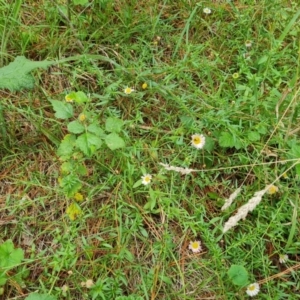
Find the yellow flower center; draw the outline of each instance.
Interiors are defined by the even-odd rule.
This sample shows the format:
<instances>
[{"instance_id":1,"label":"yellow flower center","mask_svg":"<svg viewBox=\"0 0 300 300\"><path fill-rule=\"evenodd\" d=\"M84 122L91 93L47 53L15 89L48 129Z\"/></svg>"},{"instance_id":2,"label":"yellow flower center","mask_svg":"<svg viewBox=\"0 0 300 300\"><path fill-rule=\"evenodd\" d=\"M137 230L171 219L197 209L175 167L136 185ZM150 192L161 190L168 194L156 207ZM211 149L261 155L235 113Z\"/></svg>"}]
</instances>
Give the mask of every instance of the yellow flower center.
<instances>
[{"instance_id":1,"label":"yellow flower center","mask_svg":"<svg viewBox=\"0 0 300 300\"><path fill-rule=\"evenodd\" d=\"M85 114L80 114L79 117L79 119L81 122L85 120L86 118Z\"/></svg>"},{"instance_id":2,"label":"yellow flower center","mask_svg":"<svg viewBox=\"0 0 300 300\"><path fill-rule=\"evenodd\" d=\"M191 245L192 248L194 249L198 249L199 247L199 242L193 242Z\"/></svg>"},{"instance_id":3,"label":"yellow flower center","mask_svg":"<svg viewBox=\"0 0 300 300\"><path fill-rule=\"evenodd\" d=\"M255 285L251 285L247 288L251 291L254 291L256 289Z\"/></svg>"},{"instance_id":4,"label":"yellow flower center","mask_svg":"<svg viewBox=\"0 0 300 300\"><path fill-rule=\"evenodd\" d=\"M143 83L142 85L142 89L146 89L148 85L146 84L148 83Z\"/></svg>"},{"instance_id":5,"label":"yellow flower center","mask_svg":"<svg viewBox=\"0 0 300 300\"><path fill-rule=\"evenodd\" d=\"M151 181L151 177L150 176L146 176L144 179L145 182L150 182Z\"/></svg>"},{"instance_id":6,"label":"yellow flower center","mask_svg":"<svg viewBox=\"0 0 300 300\"><path fill-rule=\"evenodd\" d=\"M193 143L197 145L201 143L201 138L198 136L197 136L193 138Z\"/></svg>"},{"instance_id":7,"label":"yellow flower center","mask_svg":"<svg viewBox=\"0 0 300 300\"><path fill-rule=\"evenodd\" d=\"M127 87L127 89L126 87L124 91L125 93L126 94L131 94L133 91L133 89L129 87Z\"/></svg>"}]
</instances>

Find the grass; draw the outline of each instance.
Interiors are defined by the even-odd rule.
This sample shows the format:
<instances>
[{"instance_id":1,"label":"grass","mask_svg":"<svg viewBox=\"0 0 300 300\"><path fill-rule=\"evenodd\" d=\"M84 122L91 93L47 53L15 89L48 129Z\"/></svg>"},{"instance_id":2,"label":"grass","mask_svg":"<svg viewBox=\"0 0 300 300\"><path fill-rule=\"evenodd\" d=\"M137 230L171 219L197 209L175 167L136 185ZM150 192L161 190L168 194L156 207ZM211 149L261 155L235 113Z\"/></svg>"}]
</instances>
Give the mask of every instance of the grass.
<instances>
[{"instance_id":1,"label":"grass","mask_svg":"<svg viewBox=\"0 0 300 300\"><path fill-rule=\"evenodd\" d=\"M4 286L2 299L24 299L35 291L63 299L120 299L198 299L248 299L245 286L235 285L227 273L232 265L244 266L249 275L248 283L260 282L260 291L256 299L299 299L299 195L298 191L300 150L299 143L299 11L296 2L284 0L276 1L128 1L93 0L83 7L70 1L29 1L0 1L1 62L4 67L17 56L22 55L31 60L60 60L64 61L45 70L34 71L35 89L13 92L2 90L0 107L1 137L0 191L1 243L11 238L15 247L23 250L25 257L21 264L8 271L1 269L9 278ZM57 154L58 145L67 132L67 122L56 118L49 100L63 100L71 91L82 91L89 95L92 109L102 127L110 116L124 121L121 135L127 147L113 151L104 146L91 157L83 158L88 174L80 177L84 201L80 204L83 214L71 221L66 211L72 201L71 197L66 197L59 183L62 163ZM279 189L274 195L264 195L262 201L244 220L224 234L222 230L226 221L257 192L273 182ZM206 137L205 148L199 150L191 146L191 136L198 133ZM199 171L185 175L164 169L160 163ZM227 210L221 211L224 202L239 186L243 190ZM202 242L202 251L196 255L189 249L189 242L197 240ZM137 185L141 176L148 173L153 176L150 186ZM283 254L290 256L286 263L280 263L278 257ZM129 96L124 93L126 86L136 89ZM83 284L92 279L95 285L90 289ZM72 56L77 57L73 62L62 59ZM205 7L211 8L211 14L203 13ZM250 47L245 46L245 41L251 41Z\"/></svg>"}]
</instances>

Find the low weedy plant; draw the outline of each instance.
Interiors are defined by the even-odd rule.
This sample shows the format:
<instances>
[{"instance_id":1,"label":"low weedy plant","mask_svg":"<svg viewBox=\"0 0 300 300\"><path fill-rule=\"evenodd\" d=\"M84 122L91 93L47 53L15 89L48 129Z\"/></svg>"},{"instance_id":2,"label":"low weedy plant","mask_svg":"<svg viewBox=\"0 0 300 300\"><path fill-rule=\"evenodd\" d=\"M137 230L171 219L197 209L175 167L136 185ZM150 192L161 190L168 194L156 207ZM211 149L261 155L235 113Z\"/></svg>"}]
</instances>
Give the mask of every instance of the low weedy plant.
<instances>
[{"instance_id":1,"label":"low weedy plant","mask_svg":"<svg viewBox=\"0 0 300 300\"><path fill-rule=\"evenodd\" d=\"M299 25L300 11L296 2L290 1L172 1L124 1L89 0L48 1L0 1L1 64L0 73L1 100L0 107L1 138L0 195L1 230L0 237L0 286L3 299L49 300L62 299L249 299L300 299L299 272L299 186L300 166L299 122Z\"/></svg>"}]
</instances>

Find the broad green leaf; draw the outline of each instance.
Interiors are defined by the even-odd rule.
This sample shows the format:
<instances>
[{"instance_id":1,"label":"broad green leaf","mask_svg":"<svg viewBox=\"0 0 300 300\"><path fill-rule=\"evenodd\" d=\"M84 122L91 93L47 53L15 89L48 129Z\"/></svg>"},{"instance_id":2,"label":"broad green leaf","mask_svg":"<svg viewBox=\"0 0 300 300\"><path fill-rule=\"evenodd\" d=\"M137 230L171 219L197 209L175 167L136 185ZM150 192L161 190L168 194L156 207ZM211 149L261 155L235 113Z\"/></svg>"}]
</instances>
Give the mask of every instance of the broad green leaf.
<instances>
[{"instance_id":1,"label":"broad green leaf","mask_svg":"<svg viewBox=\"0 0 300 300\"><path fill-rule=\"evenodd\" d=\"M78 134L84 132L85 128L84 125L77 120L73 120L75 121L70 122L67 127L69 132L76 134Z\"/></svg>"},{"instance_id":2,"label":"broad green leaf","mask_svg":"<svg viewBox=\"0 0 300 300\"><path fill-rule=\"evenodd\" d=\"M57 151L57 155L61 157L68 156L69 156L73 153L73 149L75 145L76 138L75 136L71 134L67 134L61 142L61 143Z\"/></svg>"},{"instance_id":3,"label":"broad green leaf","mask_svg":"<svg viewBox=\"0 0 300 300\"><path fill-rule=\"evenodd\" d=\"M0 68L0 89L8 89L11 91L18 91L22 89L29 89L33 88L35 83L34 78L30 73L32 71L38 68L43 68L45 69L54 63L50 61L32 61L27 59L23 56L17 56L13 62L4 67Z\"/></svg>"},{"instance_id":4,"label":"broad green leaf","mask_svg":"<svg viewBox=\"0 0 300 300\"><path fill-rule=\"evenodd\" d=\"M75 93L75 97L74 101L79 104L84 103L89 101L89 99L85 93L81 91L79 91Z\"/></svg>"},{"instance_id":5,"label":"broad green leaf","mask_svg":"<svg viewBox=\"0 0 300 300\"><path fill-rule=\"evenodd\" d=\"M254 131L250 131L249 133L248 131L248 138L249 140L254 142L255 141L261 140L260 139L260 134L258 132Z\"/></svg>"},{"instance_id":6,"label":"broad green leaf","mask_svg":"<svg viewBox=\"0 0 300 300\"><path fill-rule=\"evenodd\" d=\"M123 121L122 120L117 118L110 117L106 120L105 127L106 131L110 132L114 132L118 133L120 132L123 125Z\"/></svg>"},{"instance_id":7,"label":"broad green leaf","mask_svg":"<svg viewBox=\"0 0 300 300\"><path fill-rule=\"evenodd\" d=\"M221 147L234 147L235 145L235 139L231 133L229 132L222 132L219 139L219 143Z\"/></svg>"},{"instance_id":8,"label":"broad green leaf","mask_svg":"<svg viewBox=\"0 0 300 300\"><path fill-rule=\"evenodd\" d=\"M91 124L87 127L87 129L88 131L95 134L100 137L104 137L104 135L105 135L103 130L97 123L93 123Z\"/></svg>"},{"instance_id":9,"label":"broad green leaf","mask_svg":"<svg viewBox=\"0 0 300 300\"><path fill-rule=\"evenodd\" d=\"M228 271L228 274L234 285L243 286L247 285L248 281L248 273L246 269L243 266L239 265L232 265Z\"/></svg>"},{"instance_id":10,"label":"broad green leaf","mask_svg":"<svg viewBox=\"0 0 300 300\"><path fill-rule=\"evenodd\" d=\"M20 264L24 258L24 251L20 248L15 249L14 246L13 242L10 240L8 240L1 245L0 246L0 267L5 268L12 268Z\"/></svg>"},{"instance_id":11,"label":"broad green leaf","mask_svg":"<svg viewBox=\"0 0 300 300\"><path fill-rule=\"evenodd\" d=\"M58 299L54 296L53 296L46 294L33 293L31 294L27 297L26 296L25 300L56 300Z\"/></svg>"},{"instance_id":12,"label":"broad green leaf","mask_svg":"<svg viewBox=\"0 0 300 300\"><path fill-rule=\"evenodd\" d=\"M0 276L0 287L4 285L5 285L6 281L7 281L8 277L6 274L6 271L5 271L1 273ZM1 292L0 294L1 296Z\"/></svg>"},{"instance_id":13,"label":"broad green leaf","mask_svg":"<svg viewBox=\"0 0 300 300\"><path fill-rule=\"evenodd\" d=\"M74 114L72 105L69 103L64 102L56 100L50 100L51 103L55 112L55 117L61 119L67 119L73 117Z\"/></svg>"},{"instance_id":14,"label":"broad green leaf","mask_svg":"<svg viewBox=\"0 0 300 300\"><path fill-rule=\"evenodd\" d=\"M123 139L116 133L111 133L105 137L105 141L107 145L111 150L115 150L120 148L124 148L125 147L125 143Z\"/></svg>"},{"instance_id":15,"label":"broad green leaf","mask_svg":"<svg viewBox=\"0 0 300 300\"><path fill-rule=\"evenodd\" d=\"M87 132L78 137L76 141L76 145L85 155L90 156L98 149L100 148L102 144L102 140L97 136L91 133Z\"/></svg>"}]
</instances>

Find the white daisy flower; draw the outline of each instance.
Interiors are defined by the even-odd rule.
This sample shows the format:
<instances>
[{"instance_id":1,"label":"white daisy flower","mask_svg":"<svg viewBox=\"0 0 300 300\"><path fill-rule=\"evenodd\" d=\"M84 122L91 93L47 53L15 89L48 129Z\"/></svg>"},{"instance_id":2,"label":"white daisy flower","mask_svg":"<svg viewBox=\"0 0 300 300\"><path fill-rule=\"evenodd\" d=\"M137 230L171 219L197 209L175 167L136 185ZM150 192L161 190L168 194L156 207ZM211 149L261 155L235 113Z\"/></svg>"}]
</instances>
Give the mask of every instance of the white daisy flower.
<instances>
[{"instance_id":1,"label":"white daisy flower","mask_svg":"<svg viewBox=\"0 0 300 300\"><path fill-rule=\"evenodd\" d=\"M204 147L205 143L205 136L201 134L196 134L192 135L192 142L191 140L192 146L193 146L198 149L202 149Z\"/></svg>"},{"instance_id":2,"label":"white daisy flower","mask_svg":"<svg viewBox=\"0 0 300 300\"><path fill-rule=\"evenodd\" d=\"M248 286L246 292L250 297L256 296L259 292L260 288L258 283L253 283L249 285Z\"/></svg>"},{"instance_id":3,"label":"white daisy flower","mask_svg":"<svg viewBox=\"0 0 300 300\"><path fill-rule=\"evenodd\" d=\"M133 88L127 87L124 89L124 93L128 95L135 91Z\"/></svg>"},{"instance_id":4,"label":"white daisy flower","mask_svg":"<svg viewBox=\"0 0 300 300\"><path fill-rule=\"evenodd\" d=\"M191 241L189 244L189 249L194 253L198 253L202 251L201 242L199 241Z\"/></svg>"},{"instance_id":5,"label":"white daisy flower","mask_svg":"<svg viewBox=\"0 0 300 300\"><path fill-rule=\"evenodd\" d=\"M280 254L279 257L279 261L281 264L286 263L288 259L288 255L284 254Z\"/></svg>"},{"instance_id":6,"label":"white daisy flower","mask_svg":"<svg viewBox=\"0 0 300 300\"><path fill-rule=\"evenodd\" d=\"M203 9L203 12L206 14L211 14L211 9L207 7Z\"/></svg>"},{"instance_id":7,"label":"white daisy flower","mask_svg":"<svg viewBox=\"0 0 300 300\"><path fill-rule=\"evenodd\" d=\"M150 183L152 179L152 175L148 174L146 174L141 177L142 179L142 183L143 185L147 185L150 184Z\"/></svg>"}]
</instances>

